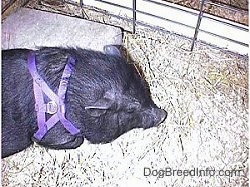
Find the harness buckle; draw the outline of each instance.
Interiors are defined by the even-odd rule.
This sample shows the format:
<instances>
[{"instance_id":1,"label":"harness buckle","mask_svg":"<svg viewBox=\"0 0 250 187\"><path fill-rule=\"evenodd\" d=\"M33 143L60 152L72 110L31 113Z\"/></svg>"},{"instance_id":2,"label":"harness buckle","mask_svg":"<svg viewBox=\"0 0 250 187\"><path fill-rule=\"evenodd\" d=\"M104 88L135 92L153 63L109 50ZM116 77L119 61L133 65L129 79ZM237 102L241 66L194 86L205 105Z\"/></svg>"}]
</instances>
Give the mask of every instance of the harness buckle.
<instances>
[{"instance_id":1,"label":"harness buckle","mask_svg":"<svg viewBox=\"0 0 250 187\"><path fill-rule=\"evenodd\" d=\"M58 106L56 102L55 101L51 101L47 103L46 106L46 113L53 114L57 113L58 109Z\"/></svg>"},{"instance_id":2,"label":"harness buckle","mask_svg":"<svg viewBox=\"0 0 250 187\"><path fill-rule=\"evenodd\" d=\"M42 87L42 80L39 78L37 78L34 80L36 84L40 87Z\"/></svg>"}]
</instances>

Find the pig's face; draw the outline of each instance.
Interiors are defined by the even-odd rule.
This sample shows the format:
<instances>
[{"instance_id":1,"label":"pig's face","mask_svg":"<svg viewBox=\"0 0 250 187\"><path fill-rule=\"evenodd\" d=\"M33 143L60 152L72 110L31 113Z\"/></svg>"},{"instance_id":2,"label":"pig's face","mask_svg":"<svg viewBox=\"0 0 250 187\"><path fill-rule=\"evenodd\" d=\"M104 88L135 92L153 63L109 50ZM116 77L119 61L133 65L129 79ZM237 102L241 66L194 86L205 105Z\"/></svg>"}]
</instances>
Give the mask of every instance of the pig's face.
<instances>
[{"instance_id":1,"label":"pig's face","mask_svg":"<svg viewBox=\"0 0 250 187\"><path fill-rule=\"evenodd\" d=\"M124 59L116 56L109 56L101 54L95 55L95 60L87 59L91 61L86 64L86 58L83 64L85 69L88 69L88 74L82 74L82 80L76 81L79 83L84 83L74 88L75 92L78 96L73 96L78 99L78 106L75 110L83 109L81 114L79 112L78 119L80 114L82 117L82 121L77 123L84 125L81 127L84 137L92 143L106 143L111 141L130 130L134 128L141 128L145 129L159 125L166 117L166 112L156 106L150 97L150 94L145 83L135 70L133 66L128 64ZM76 107L76 104L71 105ZM82 68L78 67L77 70Z\"/></svg>"},{"instance_id":2,"label":"pig's face","mask_svg":"<svg viewBox=\"0 0 250 187\"><path fill-rule=\"evenodd\" d=\"M120 95L116 97L110 98L110 93L106 93L104 97L97 101L98 105L86 106L86 117L85 130L84 134L87 139L92 143L106 143L111 141L115 139L121 135L134 128L142 128L146 129L152 127L158 126L166 117L166 112L163 110L158 108L154 105L145 101L141 101L129 98L125 95Z\"/></svg>"}]
</instances>

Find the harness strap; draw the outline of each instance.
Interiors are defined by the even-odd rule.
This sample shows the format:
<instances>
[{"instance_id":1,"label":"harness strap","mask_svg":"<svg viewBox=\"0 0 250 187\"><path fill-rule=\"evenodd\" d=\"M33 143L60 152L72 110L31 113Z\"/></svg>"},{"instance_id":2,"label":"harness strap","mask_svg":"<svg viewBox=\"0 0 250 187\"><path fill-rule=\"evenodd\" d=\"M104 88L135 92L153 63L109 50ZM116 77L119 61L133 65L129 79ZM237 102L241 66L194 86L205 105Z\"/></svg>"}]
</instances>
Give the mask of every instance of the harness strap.
<instances>
[{"instance_id":1,"label":"harness strap","mask_svg":"<svg viewBox=\"0 0 250 187\"><path fill-rule=\"evenodd\" d=\"M72 123L65 118L66 111L64 102L68 84L70 76L75 64L75 60L71 57L68 58L68 61L65 67L60 81L58 90L57 94L55 94L37 72L35 54L36 53L30 52L28 56L28 67L29 71L32 76L33 80L33 88L35 99L36 104L35 105L35 110L37 111L37 115L38 131L33 136L40 141L49 130L59 121L63 124L64 128L68 130L73 136L81 131L75 127ZM47 95L50 100L46 105L44 99L44 94ZM46 117L45 113L53 114L46 122Z\"/></svg>"}]
</instances>

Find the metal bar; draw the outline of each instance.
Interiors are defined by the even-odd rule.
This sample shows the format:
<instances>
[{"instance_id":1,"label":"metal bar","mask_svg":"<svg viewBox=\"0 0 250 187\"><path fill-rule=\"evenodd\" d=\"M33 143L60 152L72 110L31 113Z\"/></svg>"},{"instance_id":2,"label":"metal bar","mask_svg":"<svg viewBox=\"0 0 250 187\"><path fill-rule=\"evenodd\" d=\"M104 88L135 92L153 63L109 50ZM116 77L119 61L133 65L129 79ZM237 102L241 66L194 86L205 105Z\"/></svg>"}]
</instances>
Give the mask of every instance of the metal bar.
<instances>
[{"instance_id":1,"label":"metal bar","mask_svg":"<svg viewBox=\"0 0 250 187\"><path fill-rule=\"evenodd\" d=\"M193 29L197 28L183 23L182 23L158 16L145 12L137 10L135 10L135 12L150 16L156 18L164 20L171 22L175 24L181 25L192 29ZM204 15L201 16L204 18L206 18L214 21L219 22L225 25L227 25L231 27L237 28L244 31L248 31L248 28L243 27L219 20L215 19L217 18L212 18L208 16ZM100 2L114 6L133 11L134 10L129 7L124 6L113 3L103 0L94 0ZM171 6L161 3L151 0L142 0L144 1L153 3L158 5L162 5L164 6L173 8L177 10L183 11L182 9L172 6ZM198 16L199 14L192 12L188 11L184 11L184 12L189 13L193 15L197 15Z\"/></svg>"},{"instance_id":2,"label":"metal bar","mask_svg":"<svg viewBox=\"0 0 250 187\"><path fill-rule=\"evenodd\" d=\"M184 37L189 39L192 40L191 51L193 50L196 40L197 42L198 33L201 32L217 37L221 38L225 40L239 44L246 47L250 46L246 43L242 42L223 36L204 30L200 29L200 26L202 18L204 18L212 20L216 22L219 22L223 24L227 25L231 27L237 28L244 31L248 31L248 28L237 25L223 21L204 15L204 13L203 8L206 2L207 4L209 0L201 0L201 4L199 12L199 14L189 11L173 6L154 1L155 0L142 0L148 2L149 2L160 5L173 8L177 10L183 11L187 13L189 13L193 15L197 15L198 17L197 23L195 27L188 25L159 16L154 15L149 13L138 10L137 9L136 4L136 0L132 0L133 5L132 8L121 5L103 0L94 0L100 2L124 9L131 10L133 13L133 17L131 21L131 19L109 13L111 16L126 20L127 21L132 22L133 26L132 32L135 33L136 29L136 25L141 25L163 31L165 30L167 33L167 30L158 26L151 26L148 24L143 23L139 21L137 21L137 13L143 14L149 16L163 20L176 24L187 27L193 29L195 29L194 38ZM101 12L105 14L107 14L107 12L93 9L94 11ZM83 0L80 0L80 5L83 5ZM67 2L69 1L67 0L63 0ZM38 0L38 2L40 1L42 0Z\"/></svg>"},{"instance_id":3,"label":"metal bar","mask_svg":"<svg viewBox=\"0 0 250 187\"><path fill-rule=\"evenodd\" d=\"M209 19L214 21L219 22L225 25L229 25L228 26L237 28L244 31L248 31L250 30L246 27L239 26L234 24L219 20L215 18L210 17L205 15L203 15L203 18Z\"/></svg>"},{"instance_id":4,"label":"metal bar","mask_svg":"<svg viewBox=\"0 0 250 187\"><path fill-rule=\"evenodd\" d=\"M183 26L193 29L195 29L195 27L182 23L168 19L163 17L154 15L149 13L137 10L137 12L142 14L150 16L156 18L167 21L173 23Z\"/></svg>"},{"instance_id":5,"label":"metal bar","mask_svg":"<svg viewBox=\"0 0 250 187\"><path fill-rule=\"evenodd\" d=\"M225 40L239 44L246 47L250 46L246 43L235 40L232 39L227 37L216 34L211 32L200 29L200 30L198 31L203 32L210 35L221 38Z\"/></svg>"},{"instance_id":6,"label":"metal bar","mask_svg":"<svg viewBox=\"0 0 250 187\"><path fill-rule=\"evenodd\" d=\"M248 10L243 8L241 9L234 6L231 6L224 3L218 2L213 2L210 0L208 1L207 2L207 3L221 8L237 12L240 12L245 11L244 15L245 14L248 15Z\"/></svg>"},{"instance_id":7,"label":"metal bar","mask_svg":"<svg viewBox=\"0 0 250 187\"><path fill-rule=\"evenodd\" d=\"M135 10L135 12L146 15L156 18L163 20L168 21L172 23L173 23L187 27L192 28L190 29L195 29L195 27L188 25L186 25L186 24L175 21L162 17L158 16L145 12L139 10ZM127 7L113 3L101 0L94 0L100 2L114 6L121 8L122 8L133 11L133 9L129 7ZM196 15L198 15L197 13Z\"/></svg>"},{"instance_id":8,"label":"metal bar","mask_svg":"<svg viewBox=\"0 0 250 187\"><path fill-rule=\"evenodd\" d=\"M80 7L82 8L84 4L83 5L83 0L80 0Z\"/></svg>"},{"instance_id":9,"label":"metal bar","mask_svg":"<svg viewBox=\"0 0 250 187\"><path fill-rule=\"evenodd\" d=\"M134 12L140 13L146 15L163 20L168 21L172 23L187 27L193 29L195 29L195 33L194 36L192 40L191 51L193 50L196 39L197 41L198 32L201 31L210 35L216 36L228 41L234 42L241 45L246 46L247 44L219 35L203 30L199 30L200 24L201 24L201 20L202 18L206 18L214 21L219 22L223 24L228 25L231 27L235 27L245 31L248 31L248 29L229 23L218 20L217 19L202 15L204 14L203 9L205 3L206 0L202 0L202 2L200 3L204 3L204 4L201 4L200 11L199 14L195 14L199 16L198 18L196 27L191 26L186 24L171 20L168 19L163 17L158 16L145 12L138 10L134 10L128 7L122 6L123 5L118 5L114 3L108 2L104 0L95 0L97 1L108 4L113 6L117 6L128 10L132 10ZM133 25L133 33L135 32L135 28L134 25L138 24L138 21L133 19L132 21ZM156 3L160 5L162 4L151 0L143 0L149 2ZM164 4L162 5L169 6ZM140 25L142 25L141 22ZM143 24L146 25L148 24ZM134 1L136 0L132 0ZM179 10L181 10L180 8ZM121 16L120 17L121 19Z\"/></svg>"},{"instance_id":10,"label":"metal bar","mask_svg":"<svg viewBox=\"0 0 250 187\"><path fill-rule=\"evenodd\" d=\"M100 2L111 5L121 8L129 10L133 10L133 9L125 6L114 3L103 0L93 0L99 2Z\"/></svg>"},{"instance_id":11,"label":"metal bar","mask_svg":"<svg viewBox=\"0 0 250 187\"><path fill-rule=\"evenodd\" d=\"M169 5L162 3L151 0L142 0L148 2L162 6L173 8L173 9L182 11L183 12L189 13L196 16L197 15L199 14L196 13L191 11L185 10L182 9L175 6Z\"/></svg>"},{"instance_id":12,"label":"metal bar","mask_svg":"<svg viewBox=\"0 0 250 187\"><path fill-rule=\"evenodd\" d=\"M244 31L248 31L248 29L237 25L219 20L218 20L214 18L208 17L210 16L203 15L203 18L206 18L214 21L219 22L225 25L229 25L229 26L238 28L239 29ZM194 12L183 10L180 8L179 8L172 6L157 2L156 2L152 0L144 0L142 1L150 2L155 4L173 8L177 10L183 11L192 15L198 15L196 16L200 15ZM134 11L131 8L120 5L103 0L94 0L96 1L104 3L121 8ZM152 14L145 12L137 10L136 11L136 12L151 16L157 18L162 19L162 17L156 16ZM195 28L188 25L178 22L167 19L164 20L166 20L180 25L187 26L190 28Z\"/></svg>"},{"instance_id":13,"label":"metal bar","mask_svg":"<svg viewBox=\"0 0 250 187\"><path fill-rule=\"evenodd\" d=\"M174 6L168 5L158 2L151 0L142 0L148 2L149 2L162 6L170 7L174 9L179 10L183 12L189 13L193 15L200 15L198 14L197 13L186 10L184 10L180 8ZM224 24L227 25L234 27L236 27L241 30L248 31L248 29L243 27L226 22L219 20L217 20L217 19L206 16L203 16L203 18L205 18L213 20ZM219 4L207 1L206 3L210 3L211 4L216 5L224 9L229 9L225 7L224 7L218 3ZM235 11L240 11L240 9L232 8L231 9Z\"/></svg>"},{"instance_id":14,"label":"metal bar","mask_svg":"<svg viewBox=\"0 0 250 187\"><path fill-rule=\"evenodd\" d=\"M136 25L136 0L133 0L133 34L135 34L136 28L135 29Z\"/></svg>"},{"instance_id":15,"label":"metal bar","mask_svg":"<svg viewBox=\"0 0 250 187\"><path fill-rule=\"evenodd\" d=\"M165 29L167 28L163 28L158 26L154 26L144 23L141 22L136 20L136 25L139 25L153 29L155 29L162 32L169 33L171 32ZM222 38L226 40L240 44L244 46L248 46L249 45L238 41L233 40L229 38L224 37L210 32L204 30L200 30L200 32L203 32L216 37ZM129 18L127 18L117 15L110 13L108 13L109 15L119 19L125 20L129 22L132 22L133 20ZM98 12L105 14L107 14L107 12L103 10L99 9L88 8L90 9L90 10ZM200 42L205 43L211 45L215 48L218 49L220 49L222 48L217 46L210 43L204 41L200 41ZM192 41L194 39L192 38L175 33L176 35L184 37L184 38ZM231 54L236 54L240 56L246 56L244 55L240 55L234 52L229 51L225 49L223 49L222 50L229 52ZM131 32L127 30L125 30L128 32ZM248 58L247 55L246 58ZM198 42L197 40L196 42ZM137 11L138 13L138 10Z\"/></svg>"},{"instance_id":16,"label":"metal bar","mask_svg":"<svg viewBox=\"0 0 250 187\"><path fill-rule=\"evenodd\" d=\"M197 24L196 26L194 35L191 46L191 51L193 51L194 46L195 42L197 39L198 34L201 21L203 14L203 9L205 2L205 0L202 0L200 8L200 12L198 17Z\"/></svg>"}]
</instances>

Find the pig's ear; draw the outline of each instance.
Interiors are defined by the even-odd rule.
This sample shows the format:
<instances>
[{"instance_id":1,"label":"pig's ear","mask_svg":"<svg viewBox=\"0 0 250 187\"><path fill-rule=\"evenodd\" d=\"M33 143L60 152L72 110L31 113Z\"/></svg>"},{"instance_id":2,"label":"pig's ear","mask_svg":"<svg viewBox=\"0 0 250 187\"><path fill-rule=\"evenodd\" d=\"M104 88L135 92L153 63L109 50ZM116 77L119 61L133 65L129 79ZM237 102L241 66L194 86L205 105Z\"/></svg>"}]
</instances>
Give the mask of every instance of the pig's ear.
<instances>
[{"instance_id":1,"label":"pig's ear","mask_svg":"<svg viewBox=\"0 0 250 187\"><path fill-rule=\"evenodd\" d=\"M110 55L122 57L121 51L118 49L122 46L119 47L118 45L108 45L104 46L104 53Z\"/></svg>"},{"instance_id":2,"label":"pig's ear","mask_svg":"<svg viewBox=\"0 0 250 187\"><path fill-rule=\"evenodd\" d=\"M86 106L85 109L90 116L95 117L100 117L100 116L105 114L112 106L114 102L112 100L105 98L101 98L103 99L99 99L96 103L92 104L94 105Z\"/></svg>"}]
</instances>

